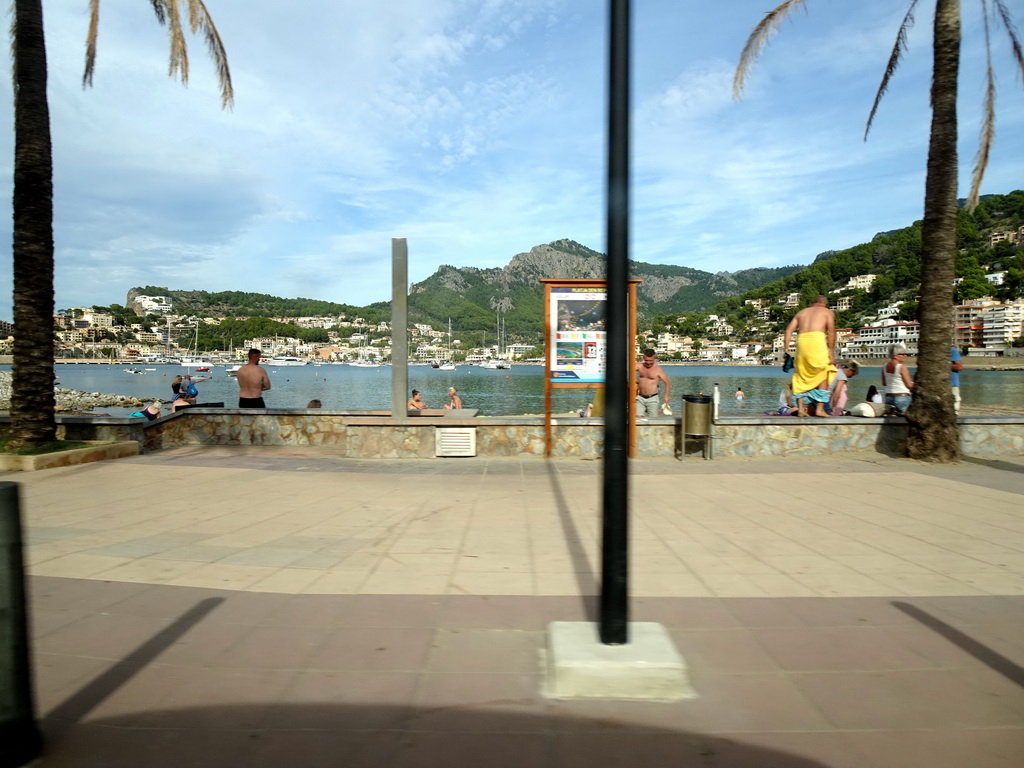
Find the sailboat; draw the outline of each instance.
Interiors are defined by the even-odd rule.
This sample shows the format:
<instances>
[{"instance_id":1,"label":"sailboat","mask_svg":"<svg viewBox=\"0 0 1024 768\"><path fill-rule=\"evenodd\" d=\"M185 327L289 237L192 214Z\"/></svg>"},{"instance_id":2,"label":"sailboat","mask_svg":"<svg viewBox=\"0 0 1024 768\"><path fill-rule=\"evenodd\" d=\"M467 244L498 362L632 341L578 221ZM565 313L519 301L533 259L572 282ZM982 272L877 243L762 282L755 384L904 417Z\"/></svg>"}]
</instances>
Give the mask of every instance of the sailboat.
<instances>
[{"instance_id":1,"label":"sailboat","mask_svg":"<svg viewBox=\"0 0 1024 768\"><path fill-rule=\"evenodd\" d=\"M448 320L448 359L438 366L439 370L456 371L456 366L451 357L451 345L452 341L451 322L451 317Z\"/></svg>"},{"instance_id":2,"label":"sailboat","mask_svg":"<svg viewBox=\"0 0 1024 768\"><path fill-rule=\"evenodd\" d=\"M199 327L197 322L195 329L195 334L194 339L186 349L186 356L181 359L181 366L187 369L195 369L198 371L208 371L217 364L198 356L198 333ZM193 353L192 349L192 343L196 346Z\"/></svg>"}]
</instances>

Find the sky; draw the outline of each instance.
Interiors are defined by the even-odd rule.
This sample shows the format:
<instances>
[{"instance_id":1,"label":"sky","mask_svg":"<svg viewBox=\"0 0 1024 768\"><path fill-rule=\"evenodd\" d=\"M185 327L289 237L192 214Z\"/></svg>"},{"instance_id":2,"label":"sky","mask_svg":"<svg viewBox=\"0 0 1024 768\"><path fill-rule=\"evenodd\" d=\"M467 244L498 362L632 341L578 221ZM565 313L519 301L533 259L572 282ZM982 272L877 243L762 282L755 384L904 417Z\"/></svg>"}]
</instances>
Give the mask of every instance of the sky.
<instances>
[{"instance_id":1,"label":"sky","mask_svg":"<svg viewBox=\"0 0 1024 768\"><path fill-rule=\"evenodd\" d=\"M156 285L175 290L244 291L362 305L391 299L391 238L408 239L410 281L422 281L441 265L499 267L534 246L565 238L605 252L607 0L205 0L227 49L235 91L235 108L224 111L203 39L189 36L191 75L188 89L167 77L167 37L146 0L107 0L102 3L95 85L81 88L88 0L44 0L55 173L56 309L124 302L132 286ZM903 60L865 143L865 121L908 2L876 0L847 3L811 0L791 15L754 66L741 102L731 99L731 80L744 40L774 2L681 3L677 0L634 0L632 24L632 128L630 257L641 262L692 267L713 272L809 263L822 251L846 248L921 218L929 115L932 3L921 3ZM995 28L991 52L998 79L997 135L982 193L1005 193L1024 187L1024 91L1003 29ZM966 195L978 139L983 90L984 38L978 2L966 1L960 88L960 196ZM0 184L11 189L13 127L0 141ZM11 319L10 261L0 284L0 319ZM0 124L13 126L11 98L0 100ZM10 243L10 217L3 218L0 236Z\"/></svg>"}]
</instances>

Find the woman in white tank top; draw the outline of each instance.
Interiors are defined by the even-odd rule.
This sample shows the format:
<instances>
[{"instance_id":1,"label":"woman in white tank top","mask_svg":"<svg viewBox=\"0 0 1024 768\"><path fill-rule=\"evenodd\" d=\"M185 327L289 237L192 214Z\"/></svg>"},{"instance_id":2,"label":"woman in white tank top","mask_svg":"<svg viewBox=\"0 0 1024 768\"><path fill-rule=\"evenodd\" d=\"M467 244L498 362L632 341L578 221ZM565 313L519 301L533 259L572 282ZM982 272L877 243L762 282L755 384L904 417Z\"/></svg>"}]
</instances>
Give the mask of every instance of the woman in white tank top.
<instances>
[{"instance_id":1,"label":"woman in white tank top","mask_svg":"<svg viewBox=\"0 0 1024 768\"><path fill-rule=\"evenodd\" d=\"M907 349L901 345L891 345L889 352L889 360L883 368L881 373L885 404L892 407L900 416L905 415L911 401L911 393L914 383L905 364L908 353Z\"/></svg>"}]
</instances>

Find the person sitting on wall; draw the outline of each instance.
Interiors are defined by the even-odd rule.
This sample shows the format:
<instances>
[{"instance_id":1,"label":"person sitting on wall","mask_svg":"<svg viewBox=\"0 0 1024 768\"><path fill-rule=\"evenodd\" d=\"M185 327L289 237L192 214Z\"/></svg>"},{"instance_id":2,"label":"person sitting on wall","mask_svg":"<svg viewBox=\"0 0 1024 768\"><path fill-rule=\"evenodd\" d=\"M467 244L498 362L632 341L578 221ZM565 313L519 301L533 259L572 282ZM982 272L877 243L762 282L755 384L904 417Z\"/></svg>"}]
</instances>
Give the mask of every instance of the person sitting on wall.
<instances>
[{"instance_id":1,"label":"person sitting on wall","mask_svg":"<svg viewBox=\"0 0 1024 768\"><path fill-rule=\"evenodd\" d=\"M413 389L411 397L407 403L407 410L422 410L428 408L427 404L422 401L420 390Z\"/></svg>"}]
</instances>

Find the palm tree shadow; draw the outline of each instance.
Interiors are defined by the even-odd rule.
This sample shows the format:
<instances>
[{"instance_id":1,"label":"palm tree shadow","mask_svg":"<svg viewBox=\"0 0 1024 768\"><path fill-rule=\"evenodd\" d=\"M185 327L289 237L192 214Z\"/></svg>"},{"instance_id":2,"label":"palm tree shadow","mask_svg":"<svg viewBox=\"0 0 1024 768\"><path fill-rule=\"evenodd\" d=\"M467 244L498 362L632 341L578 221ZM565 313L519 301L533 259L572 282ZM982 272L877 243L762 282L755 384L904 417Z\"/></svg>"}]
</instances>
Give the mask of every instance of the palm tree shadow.
<instances>
[{"instance_id":1,"label":"palm tree shadow","mask_svg":"<svg viewBox=\"0 0 1024 768\"><path fill-rule=\"evenodd\" d=\"M996 459L984 459L973 456L961 456L961 461L991 469L1020 473L1024 473L1024 465Z\"/></svg>"}]
</instances>

